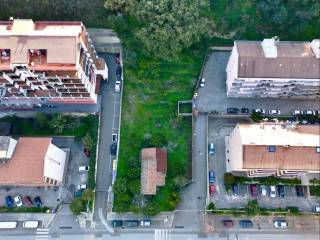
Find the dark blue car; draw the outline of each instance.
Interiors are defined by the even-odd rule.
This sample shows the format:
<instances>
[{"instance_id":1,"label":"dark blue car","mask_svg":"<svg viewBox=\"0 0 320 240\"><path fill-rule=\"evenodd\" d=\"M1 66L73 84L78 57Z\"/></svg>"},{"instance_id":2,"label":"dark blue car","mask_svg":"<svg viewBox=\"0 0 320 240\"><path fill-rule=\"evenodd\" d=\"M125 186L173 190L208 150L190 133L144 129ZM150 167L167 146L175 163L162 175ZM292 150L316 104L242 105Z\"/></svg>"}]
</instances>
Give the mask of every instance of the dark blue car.
<instances>
[{"instance_id":1,"label":"dark blue car","mask_svg":"<svg viewBox=\"0 0 320 240\"><path fill-rule=\"evenodd\" d=\"M214 171L209 171L209 183L215 183L215 175Z\"/></svg>"},{"instance_id":2,"label":"dark blue car","mask_svg":"<svg viewBox=\"0 0 320 240\"><path fill-rule=\"evenodd\" d=\"M15 206L14 205L13 200L11 196L6 196L5 199L7 207L11 208Z\"/></svg>"},{"instance_id":3,"label":"dark blue car","mask_svg":"<svg viewBox=\"0 0 320 240\"><path fill-rule=\"evenodd\" d=\"M42 202L39 196L38 196L34 198L34 202L35 206L39 208L42 207Z\"/></svg>"}]
</instances>

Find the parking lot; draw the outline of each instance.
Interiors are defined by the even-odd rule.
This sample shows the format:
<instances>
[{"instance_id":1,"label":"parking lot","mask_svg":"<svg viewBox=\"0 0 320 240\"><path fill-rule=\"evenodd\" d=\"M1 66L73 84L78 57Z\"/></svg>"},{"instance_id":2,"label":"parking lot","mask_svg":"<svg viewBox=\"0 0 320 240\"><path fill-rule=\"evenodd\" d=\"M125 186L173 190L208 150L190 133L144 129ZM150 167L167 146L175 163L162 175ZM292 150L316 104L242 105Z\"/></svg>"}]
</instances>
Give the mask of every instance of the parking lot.
<instances>
[{"instance_id":1,"label":"parking lot","mask_svg":"<svg viewBox=\"0 0 320 240\"><path fill-rule=\"evenodd\" d=\"M215 183L216 193L210 197L210 201L214 202L217 208L234 208L245 207L248 201L252 199L249 185L237 185L238 189L238 193L233 195L232 191L227 193L224 184L223 176L226 171L225 146L225 137L230 134L236 123L243 123L250 122L250 119L246 117L232 118L225 117L225 118L209 116L208 119L208 143L214 143L215 147L215 152L212 156L208 154L208 171L213 170L215 173ZM270 188L266 185L267 191L266 196L261 196L261 190L259 185L257 185L257 189L258 195L257 199L260 207L267 208L285 208L291 206L296 206L302 211L311 212L313 207L319 205L320 198L307 196L307 190L305 190L305 197L298 197L294 186L284 186L284 190L285 198L280 198L277 190L276 197L270 197Z\"/></svg>"},{"instance_id":2,"label":"parking lot","mask_svg":"<svg viewBox=\"0 0 320 240\"><path fill-rule=\"evenodd\" d=\"M287 99L265 98L227 98L226 93L226 67L231 51L214 51L210 55L204 68L203 75L202 77L205 78L205 85L202 89L201 86L198 91L197 108L202 112L212 112L216 111L223 112L232 107L241 109L242 108L256 109L261 108L265 110L279 109L283 115L290 115L295 110L320 110L320 100Z\"/></svg>"},{"instance_id":3,"label":"parking lot","mask_svg":"<svg viewBox=\"0 0 320 240\"><path fill-rule=\"evenodd\" d=\"M18 195L22 197L29 196L33 202L35 196L39 196L42 202L43 206L46 206L52 208L56 207L60 203L67 203L72 201L77 188L77 184L87 184L87 179L88 177L87 172L79 172L79 166L87 166L89 162L89 158L85 155L83 151L83 147L78 143L77 143L73 137L56 137L58 138L53 138L52 143L59 147L63 149L67 149L70 151L68 160L67 167L65 174L65 181L63 185L58 187L26 187L4 186L0 188L0 206L5 205L5 196L10 195L12 198Z\"/></svg>"}]
</instances>

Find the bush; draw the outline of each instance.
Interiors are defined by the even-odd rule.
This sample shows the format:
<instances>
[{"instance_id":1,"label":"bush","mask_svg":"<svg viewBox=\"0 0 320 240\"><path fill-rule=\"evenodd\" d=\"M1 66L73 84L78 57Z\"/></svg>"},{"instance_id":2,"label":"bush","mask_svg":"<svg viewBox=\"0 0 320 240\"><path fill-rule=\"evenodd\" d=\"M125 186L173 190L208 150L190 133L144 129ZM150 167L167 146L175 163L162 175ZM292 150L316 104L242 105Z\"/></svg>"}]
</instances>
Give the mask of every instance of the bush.
<instances>
[{"instance_id":1,"label":"bush","mask_svg":"<svg viewBox=\"0 0 320 240\"><path fill-rule=\"evenodd\" d=\"M310 194L311 196L315 196L320 197L320 185L316 186L312 185L309 186Z\"/></svg>"},{"instance_id":2,"label":"bush","mask_svg":"<svg viewBox=\"0 0 320 240\"><path fill-rule=\"evenodd\" d=\"M85 203L82 198L75 198L71 204L70 205L70 209L75 216L76 214L76 216L80 214L80 213L85 211Z\"/></svg>"},{"instance_id":3,"label":"bush","mask_svg":"<svg viewBox=\"0 0 320 240\"><path fill-rule=\"evenodd\" d=\"M9 208L6 206L1 206L0 209L0 213L44 213L48 211L50 209L47 207L43 207L39 208L35 207L28 208L24 207L17 207Z\"/></svg>"},{"instance_id":4,"label":"bush","mask_svg":"<svg viewBox=\"0 0 320 240\"><path fill-rule=\"evenodd\" d=\"M207 207L207 211L208 210L212 211L215 210L215 206L213 202L210 202Z\"/></svg>"},{"instance_id":5,"label":"bush","mask_svg":"<svg viewBox=\"0 0 320 240\"><path fill-rule=\"evenodd\" d=\"M289 206L291 207L287 207L286 210L287 211L293 215L299 215L300 213L299 208L294 206Z\"/></svg>"},{"instance_id":6,"label":"bush","mask_svg":"<svg viewBox=\"0 0 320 240\"><path fill-rule=\"evenodd\" d=\"M158 207L154 202L152 202L148 203L144 208L143 206L142 211L143 215L148 216L154 216L158 214L159 212L160 214L160 211Z\"/></svg>"},{"instance_id":7,"label":"bush","mask_svg":"<svg viewBox=\"0 0 320 240\"><path fill-rule=\"evenodd\" d=\"M256 122L260 122L263 118L264 117L260 114L262 113L257 113L255 112L251 114L251 117L252 121Z\"/></svg>"},{"instance_id":8,"label":"bush","mask_svg":"<svg viewBox=\"0 0 320 240\"><path fill-rule=\"evenodd\" d=\"M250 200L247 205L245 209L247 215L250 216L259 215L261 212L261 210L258 204L257 200Z\"/></svg>"},{"instance_id":9,"label":"bush","mask_svg":"<svg viewBox=\"0 0 320 240\"><path fill-rule=\"evenodd\" d=\"M316 185L320 185L320 179L313 178L315 179L310 179L310 183Z\"/></svg>"}]
</instances>

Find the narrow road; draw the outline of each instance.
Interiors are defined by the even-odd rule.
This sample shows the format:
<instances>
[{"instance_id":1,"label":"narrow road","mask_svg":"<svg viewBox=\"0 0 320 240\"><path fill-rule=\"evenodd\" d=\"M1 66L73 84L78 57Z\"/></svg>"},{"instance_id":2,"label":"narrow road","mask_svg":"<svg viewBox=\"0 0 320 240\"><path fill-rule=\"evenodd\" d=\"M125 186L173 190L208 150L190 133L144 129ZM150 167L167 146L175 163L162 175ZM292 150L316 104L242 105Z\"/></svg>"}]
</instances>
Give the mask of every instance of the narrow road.
<instances>
[{"instance_id":1,"label":"narrow road","mask_svg":"<svg viewBox=\"0 0 320 240\"><path fill-rule=\"evenodd\" d=\"M93 219L96 224L96 229L103 227L101 220L99 216L99 210L104 214L106 213L108 193L108 189L112 184L112 162L115 157L110 156L110 147L112 140L112 133L117 133L118 129L119 120L120 102L121 97L120 93L115 93L114 89L115 81L115 69L116 67L114 57L112 54L107 54L102 53L98 54L106 60L109 70L109 84L101 84L101 92L102 96L101 103L100 136L99 145L96 174L96 188L95 197L94 214Z\"/></svg>"}]
</instances>

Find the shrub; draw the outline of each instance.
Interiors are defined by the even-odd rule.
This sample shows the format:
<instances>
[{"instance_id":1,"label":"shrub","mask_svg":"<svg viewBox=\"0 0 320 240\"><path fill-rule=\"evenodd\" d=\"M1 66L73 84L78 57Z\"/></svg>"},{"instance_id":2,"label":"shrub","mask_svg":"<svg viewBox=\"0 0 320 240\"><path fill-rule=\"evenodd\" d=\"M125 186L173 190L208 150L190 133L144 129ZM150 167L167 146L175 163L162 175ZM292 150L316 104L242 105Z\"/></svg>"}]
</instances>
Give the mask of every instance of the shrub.
<instances>
[{"instance_id":1,"label":"shrub","mask_svg":"<svg viewBox=\"0 0 320 240\"><path fill-rule=\"evenodd\" d=\"M85 211L85 202L81 199L83 198L75 198L71 204L70 207L70 209L75 216L76 214L76 216L80 214L80 213Z\"/></svg>"},{"instance_id":2,"label":"shrub","mask_svg":"<svg viewBox=\"0 0 320 240\"><path fill-rule=\"evenodd\" d=\"M311 185L309 186L310 194L311 196L315 196L320 197L320 185L316 186Z\"/></svg>"},{"instance_id":3,"label":"shrub","mask_svg":"<svg viewBox=\"0 0 320 240\"><path fill-rule=\"evenodd\" d=\"M260 114L262 113L257 113L255 112L251 114L251 117L252 121L256 122L260 122L263 118L264 117Z\"/></svg>"},{"instance_id":4,"label":"shrub","mask_svg":"<svg viewBox=\"0 0 320 240\"><path fill-rule=\"evenodd\" d=\"M261 210L258 204L257 200L250 200L247 205L245 209L248 216L252 216L260 214Z\"/></svg>"},{"instance_id":5,"label":"shrub","mask_svg":"<svg viewBox=\"0 0 320 240\"><path fill-rule=\"evenodd\" d=\"M210 211L215 210L215 206L213 202L210 202L207 207L207 210L212 210Z\"/></svg>"}]
</instances>

